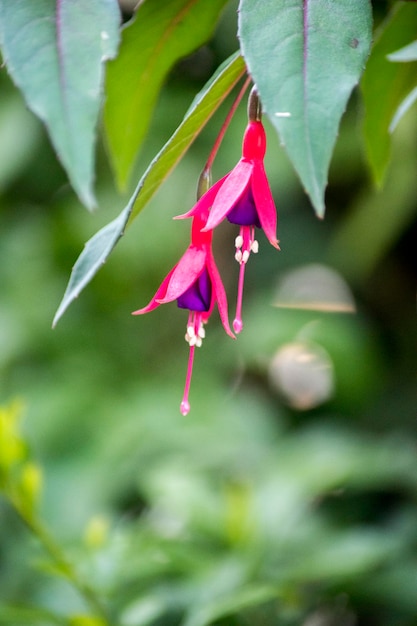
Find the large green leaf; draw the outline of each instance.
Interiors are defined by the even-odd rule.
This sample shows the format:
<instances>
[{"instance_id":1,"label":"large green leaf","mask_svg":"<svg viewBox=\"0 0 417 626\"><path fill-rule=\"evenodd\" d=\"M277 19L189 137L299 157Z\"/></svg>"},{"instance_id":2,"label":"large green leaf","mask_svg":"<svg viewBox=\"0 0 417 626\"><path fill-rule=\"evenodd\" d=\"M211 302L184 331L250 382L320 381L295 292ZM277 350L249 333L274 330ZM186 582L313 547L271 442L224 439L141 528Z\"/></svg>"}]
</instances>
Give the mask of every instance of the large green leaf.
<instances>
[{"instance_id":1,"label":"large green leaf","mask_svg":"<svg viewBox=\"0 0 417 626\"><path fill-rule=\"evenodd\" d=\"M389 134L389 130L394 118L399 106L412 89L417 86L417 63L394 63L389 60L389 55L412 40L415 36L417 25L417 12L415 6L402 4L395 9L390 17L382 26L378 34L362 80L362 88L365 106L364 128L366 151L372 174L376 183L382 185L391 153L391 140Z\"/></svg>"},{"instance_id":2,"label":"large green leaf","mask_svg":"<svg viewBox=\"0 0 417 626\"><path fill-rule=\"evenodd\" d=\"M91 280L106 261L124 232L127 225L143 208L171 172L233 87L242 76L245 70L243 59L239 55L235 54L221 67L194 100L180 125L172 136L153 160L140 180L130 200L118 217L95 234L87 243L83 251L75 263L65 294L53 321L54 326L71 303Z\"/></svg>"},{"instance_id":3,"label":"large green leaf","mask_svg":"<svg viewBox=\"0 0 417 626\"><path fill-rule=\"evenodd\" d=\"M109 64L106 80L106 100L104 114L106 137L113 166L119 186L124 188L128 180L134 161L145 135L159 92L168 73L176 62L200 46L211 36L220 12L228 0L170 0L166 2L148 0L139 6L134 20L123 31L122 42L117 60Z\"/></svg>"},{"instance_id":4,"label":"large green leaf","mask_svg":"<svg viewBox=\"0 0 417 626\"><path fill-rule=\"evenodd\" d=\"M370 49L372 30L371 4L366 0L307 0L240 0L239 29L242 52L250 73L260 92L264 109L277 130L292 162L319 216L323 217L325 209L324 197L329 165L341 118L351 91L358 82Z\"/></svg>"},{"instance_id":5,"label":"large green leaf","mask_svg":"<svg viewBox=\"0 0 417 626\"><path fill-rule=\"evenodd\" d=\"M116 54L119 37L120 17L117 0L0 0L0 33L3 57L14 81L22 92L30 109L44 121L56 150L80 199L90 208L95 204L93 190L95 129L101 101L101 90L103 79L103 62Z\"/></svg>"}]
</instances>

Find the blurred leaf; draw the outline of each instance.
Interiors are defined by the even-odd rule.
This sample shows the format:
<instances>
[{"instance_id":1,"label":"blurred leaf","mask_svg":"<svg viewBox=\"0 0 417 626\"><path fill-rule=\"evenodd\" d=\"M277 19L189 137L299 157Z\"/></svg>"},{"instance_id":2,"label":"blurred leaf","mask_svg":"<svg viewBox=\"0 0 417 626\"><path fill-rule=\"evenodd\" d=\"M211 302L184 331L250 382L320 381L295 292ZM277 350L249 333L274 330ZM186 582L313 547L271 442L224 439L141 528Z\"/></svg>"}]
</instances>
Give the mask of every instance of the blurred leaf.
<instances>
[{"instance_id":1,"label":"blurred leaf","mask_svg":"<svg viewBox=\"0 0 417 626\"><path fill-rule=\"evenodd\" d=\"M27 624L29 626L48 626L52 625L63 626L67 626L67 620L47 610L36 607L26 607L0 604L0 625L9 626L14 625L22 626Z\"/></svg>"},{"instance_id":2,"label":"blurred leaf","mask_svg":"<svg viewBox=\"0 0 417 626\"><path fill-rule=\"evenodd\" d=\"M84 533L84 544L91 550L96 550L102 547L107 543L109 534L109 520L103 516L96 516L90 519Z\"/></svg>"},{"instance_id":3,"label":"blurred leaf","mask_svg":"<svg viewBox=\"0 0 417 626\"><path fill-rule=\"evenodd\" d=\"M403 128L398 128L397 141L393 143L394 155L391 166L388 170L384 189L377 193L368 188L356 201L354 205L333 235L329 250L331 263L340 269L350 281L359 282L367 278L388 251L399 238L412 220L416 213L417 180L416 176L417 158L415 147L415 121L412 117L407 120L409 124ZM355 254L352 254L352 242L354 242Z\"/></svg>"},{"instance_id":4,"label":"blurred leaf","mask_svg":"<svg viewBox=\"0 0 417 626\"><path fill-rule=\"evenodd\" d=\"M21 435L20 428L20 424L22 412L22 407L20 402L15 402L7 406L0 406L0 487L3 487L2 483L23 460L27 452L27 446Z\"/></svg>"},{"instance_id":5,"label":"blurred leaf","mask_svg":"<svg viewBox=\"0 0 417 626\"><path fill-rule=\"evenodd\" d=\"M300 581L311 580L317 581L327 579L334 584L339 580L359 577L367 574L385 562L399 555L403 546L402 536L387 535L384 531L363 528L350 530L345 532L335 532L328 528L323 528L320 536L309 538L308 545L298 546L302 551L302 559L294 552L294 558L287 575L299 577Z\"/></svg>"},{"instance_id":6,"label":"blurred leaf","mask_svg":"<svg viewBox=\"0 0 417 626\"><path fill-rule=\"evenodd\" d=\"M161 617L167 610L169 606L165 593L159 593L156 589L152 594L146 595L128 605L121 614L120 619L121 626L145 626L154 623L156 619Z\"/></svg>"},{"instance_id":7,"label":"blurred leaf","mask_svg":"<svg viewBox=\"0 0 417 626\"><path fill-rule=\"evenodd\" d=\"M29 160L39 145L41 136L39 123L27 109L22 99L16 94L9 96L2 92L0 108L0 190L2 191L21 174L23 170L27 167Z\"/></svg>"},{"instance_id":8,"label":"blurred leaf","mask_svg":"<svg viewBox=\"0 0 417 626\"><path fill-rule=\"evenodd\" d=\"M104 111L105 130L111 158L119 186L125 188L136 156L146 133L156 100L165 78L170 70L179 59L187 55L200 46L211 36L220 12L228 0L172 0L164 3L145 2L140 5L133 21L123 30L122 43L116 60L107 68L106 87L106 99Z\"/></svg>"},{"instance_id":9,"label":"blurred leaf","mask_svg":"<svg viewBox=\"0 0 417 626\"><path fill-rule=\"evenodd\" d=\"M376 603L380 608L384 607L398 615L398 611L406 611L409 615L410 621L402 622L407 624L415 622L415 599L417 591L417 564L414 551L413 549L408 555L408 559L404 554L392 568L383 570L376 576L370 576L365 579L359 591L360 596L364 598L374 597Z\"/></svg>"},{"instance_id":10,"label":"blurred leaf","mask_svg":"<svg viewBox=\"0 0 417 626\"><path fill-rule=\"evenodd\" d=\"M395 129L400 121L411 107L417 99L417 87L415 87L406 97L401 103L397 109L391 121L389 128L389 132L392 133Z\"/></svg>"},{"instance_id":11,"label":"blurred leaf","mask_svg":"<svg viewBox=\"0 0 417 626\"><path fill-rule=\"evenodd\" d=\"M366 151L372 174L375 181L378 185L382 185L390 158L391 148L391 141L389 135L390 125L399 106L410 91L417 86L417 65L413 63L393 63L388 60L389 54L414 37L417 27L417 13L414 6L402 4L397 6L390 17L381 27L371 53L362 81L362 88L365 107L364 130Z\"/></svg>"},{"instance_id":12,"label":"blurred leaf","mask_svg":"<svg viewBox=\"0 0 417 626\"><path fill-rule=\"evenodd\" d=\"M25 515L29 518L33 518L34 511L39 501L43 479L41 468L36 464L32 462L26 462L22 467L19 479L17 485L20 504L20 508L25 511Z\"/></svg>"},{"instance_id":13,"label":"blurred leaf","mask_svg":"<svg viewBox=\"0 0 417 626\"><path fill-rule=\"evenodd\" d=\"M413 41L412 43L404 47L399 50L388 55L388 59L393 62L402 62L417 61L417 41Z\"/></svg>"},{"instance_id":14,"label":"blurred leaf","mask_svg":"<svg viewBox=\"0 0 417 626\"><path fill-rule=\"evenodd\" d=\"M70 626L108 626L108 622L101 619L97 617L89 615L75 615L70 618L69 623Z\"/></svg>"},{"instance_id":15,"label":"blurred leaf","mask_svg":"<svg viewBox=\"0 0 417 626\"><path fill-rule=\"evenodd\" d=\"M44 121L56 150L80 199L91 209L95 203L93 191L95 129L101 101L101 90L103 75L103 61L114 56L118 45L119 13L117 0L63 0L59 3L48 0L15 0L11 3L7 0L0 0L0 34L3 56L12 78L23 94L30 109Z\"/></svg>"},{"instance_id":16,"label":"blurred leaf","mask_svg":"<svg viewBox=\"0 0 417 626\"><path fill-rule=\"evenodd\" d=\"M412 105L413 105L417 98L417 87L415 87L400 104L393 117L389 127L389 132L393 132L399 122ZM417 41L415 41L399 50L389 55L388 54L388 59L393 62L404 62L417 61Z\"/></svg>"},{"instance_id":17,"label":"blurred leaf","mask_svg":"<svg viewBox=\"0 0 417 626\"><path fill-rule=\"evenodd\" d=\"M280 590L273 585L251 584L243 587L231 593L225 598L219 597L213 598L211 602L207 602L201 606L192 607L189 611L188 615L181 626L206 626L215 622L220 619L240 612L245 609L262 604L275 599L279 596Z\"/></svg>"},{"instance_id":18,"label":"blurred leaf","mask_svg":"<svg viewBox=\"0 0 417 626\"><path fill-rule=\"evenodd\" d=\"M127 224L135 218L175 167L181 158L234 86L242 76L245 68L243 59L236 53L224 63L193 102L180 125L172 136L153 160L140 180L129 202L117 218L103 228L90 239L75 264L64 296L53 321L54 327L68 307L95 275L105 262L123 234Z\"/></svg>"},{"instance_id":19,"label":"blurred leaf","mask_svg":"<svg viewBox=\"0 0 417 626\"><path fill-rule=\"evenodd\" d=\"M341 118L352 90L358 82L370 49L372 30L371 4L360 0L351 0L348 4L343 0L333 1L330 11L328 0L286 2L282 0L240 0L239 29L242 51L250 73L259 89L265 111L278 132L292 162L312 202L318 216L323 217L325 211L324 196L329 165Z\"/></svg>"}]
</instances>

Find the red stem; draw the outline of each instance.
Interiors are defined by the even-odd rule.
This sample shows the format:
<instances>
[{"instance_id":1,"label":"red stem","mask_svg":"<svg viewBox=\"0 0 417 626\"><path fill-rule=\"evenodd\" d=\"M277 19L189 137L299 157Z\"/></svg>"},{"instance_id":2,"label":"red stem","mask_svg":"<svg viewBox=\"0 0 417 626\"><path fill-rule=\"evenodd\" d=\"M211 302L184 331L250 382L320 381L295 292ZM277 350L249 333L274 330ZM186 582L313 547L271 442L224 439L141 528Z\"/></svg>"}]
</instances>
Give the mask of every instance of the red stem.
<instances>
[{"instance_id":1,"label":"red stem","mask_svg":"<svg viewBox=\"0 0 417 626\"><path fill-rule=\"evenodd\" d=\"M241 89L231 107L226 117L215 141L206 163L202 172L202 176L206 175L211 169L213 163L225 134L234 114L242 99L251 81L252 80L248 77L245 81Z\"/></svg>"}]
</instances>

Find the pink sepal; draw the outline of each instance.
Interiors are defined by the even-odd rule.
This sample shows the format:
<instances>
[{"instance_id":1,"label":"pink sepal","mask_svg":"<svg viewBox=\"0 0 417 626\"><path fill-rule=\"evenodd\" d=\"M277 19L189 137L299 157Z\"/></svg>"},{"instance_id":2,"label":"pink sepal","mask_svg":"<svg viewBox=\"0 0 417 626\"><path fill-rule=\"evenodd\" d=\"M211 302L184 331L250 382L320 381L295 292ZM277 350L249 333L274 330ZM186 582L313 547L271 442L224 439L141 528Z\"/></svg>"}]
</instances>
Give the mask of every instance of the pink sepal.
<instances>
[{"instance_id":1,"label":"pink sepal","mask_svg":"<svg viewBox=\"0 0 417 626\"><path fill-rule=\"evenodd\" d=\"M174 217L174 219L184 219L192 217L202 212L208 212L212 205L219 190L223 184L226 179L228 175L226 175L211 186L208 190L196 203L187 213L179 215Z\"/></svg>"},{"instance_id":2,"label":"pink sepal","mask_svg":"<svg viewBox=\"0 0 417 626\"><path fill-rule=\"evenodd\" d=\"M152 311L160 305L173 301L183 294L195 281L203 271L205 265L206 253L204 249L190 246L179 261L164 279L154 296L147 306L132 313L134 315L140 315Z\"/></svg>"},{"instance_id":3,"label":"pink sepal","mask_svg":"<svg viewBox=\"0 0 417 626\"><path fill-rule=\"evenodd\" d=\"M226 216L239 199L247 187L251 177L253 166L251 162L241 159L230 173L226 176L223 184L217 194L214 201L205 226L203 232L214 229Z\"/></svg>"},{"instance_id":4,"label":"pink sepal","mask_svg":"<svg viewBox=\"0 0 417 626\"><path fill-rule=\"evenodd\" d=\"M262 161L256 159L253 163L251 186L255 204L262 228L268 240L275 248L279 249L278 241L276 236L277 222L277 214L275 205Z\"/></svg>"},{"instance_id":5,"label":"pink sepal","mask_svg":"<svg viewBox=\"0 0 417 626\"><path fill-rule=\"evenodd\" d=\"M147 306L133 312L132 311L132 315L138 315L146 313L152 311L160 305L160 300L165 296L171 277L175 270L178 264L177 263L164 279L154 296Z\"/></svg>"},{"instance_id":6,"label":"pink sepal","mask_svg":"<svg viewBox=\"0 0 417 626\"><path fill-rule=\"evenodd\" d=\"M206 254L204 249L190 246L176 265L168 283L165 295L161 298L156 298L161 305L175 300L180 296L196 281L203 271L205 264Z\"/></svg>"}]
</instances>

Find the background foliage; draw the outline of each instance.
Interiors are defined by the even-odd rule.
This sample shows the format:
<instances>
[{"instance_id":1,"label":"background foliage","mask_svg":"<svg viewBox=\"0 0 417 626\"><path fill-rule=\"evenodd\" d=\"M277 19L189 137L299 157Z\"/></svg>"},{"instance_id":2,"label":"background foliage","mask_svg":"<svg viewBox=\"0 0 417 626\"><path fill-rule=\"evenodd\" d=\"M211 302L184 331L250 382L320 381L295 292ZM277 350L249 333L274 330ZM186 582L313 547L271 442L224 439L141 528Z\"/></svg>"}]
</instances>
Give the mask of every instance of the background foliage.
<instances>
[{"instance_id":1,"label":"background foliage","mask_svg":"<svg viewBox=\"0 0 417 626\"><path fill-rule=\"evenodd\" d=\"M201 626L205 624L278 626L414 626L417 593L416 329L415 328L417 164L415 109L403 114L392 136L388 129L405 98L416 88L415 57L412 52L399 61L386 56L409 45L415 35L415 2L373 2L373 46L359 88L354 91L343 117L329 172L325 220L318 220L275 133L274 125L266 118L268 140L266 167L279 212L279 254L261 240L261 253L248 265L244 332L237 342L228 341L216 320L197 359L192 392L194 409L186 419L177 413L187 356L183 338L184 315L173 304L142 318L131 318L130 311L144 305L188 243L188 224L170 218L189 209L195 200L195 183L233 98L228 93L242 70L242 61L233 57L213 91L211 76L237 50L237 2L219 3L216 17L209 16L202 39L210 36L222 5L225 5L212 38L185 60L164 65L159 84L163 85L126 193L117 191L105 151L110 148L108 109L104 114L107 138L96 149L96 196L100 210L93 214L83 209L52 149L44 127L31 112L5 70L0 75L0 624L14 625L139 626L143 624ZM49 328L65 289L71 266L92 234L122 211L124 226L144 184L155 181L150 200L107 263L53 332ZM217 179L237 163L246 118L244 107L238 110L213 168ZM229 265L234 231L226 227L217 236L218 259L230 298L236 281L236 267ZM185 134L176 135L158 171L148 165L172 136L186 114ZM0 24L4 40L6 10L25 2L0 2ZM171 2L172 15L202 3ZM178 161L178 165L165 185L158 186ZM181 142L188 144L201 132L185 155ZM150 14L154 0L146 0Z\"/></svg>"}]
</instances>

